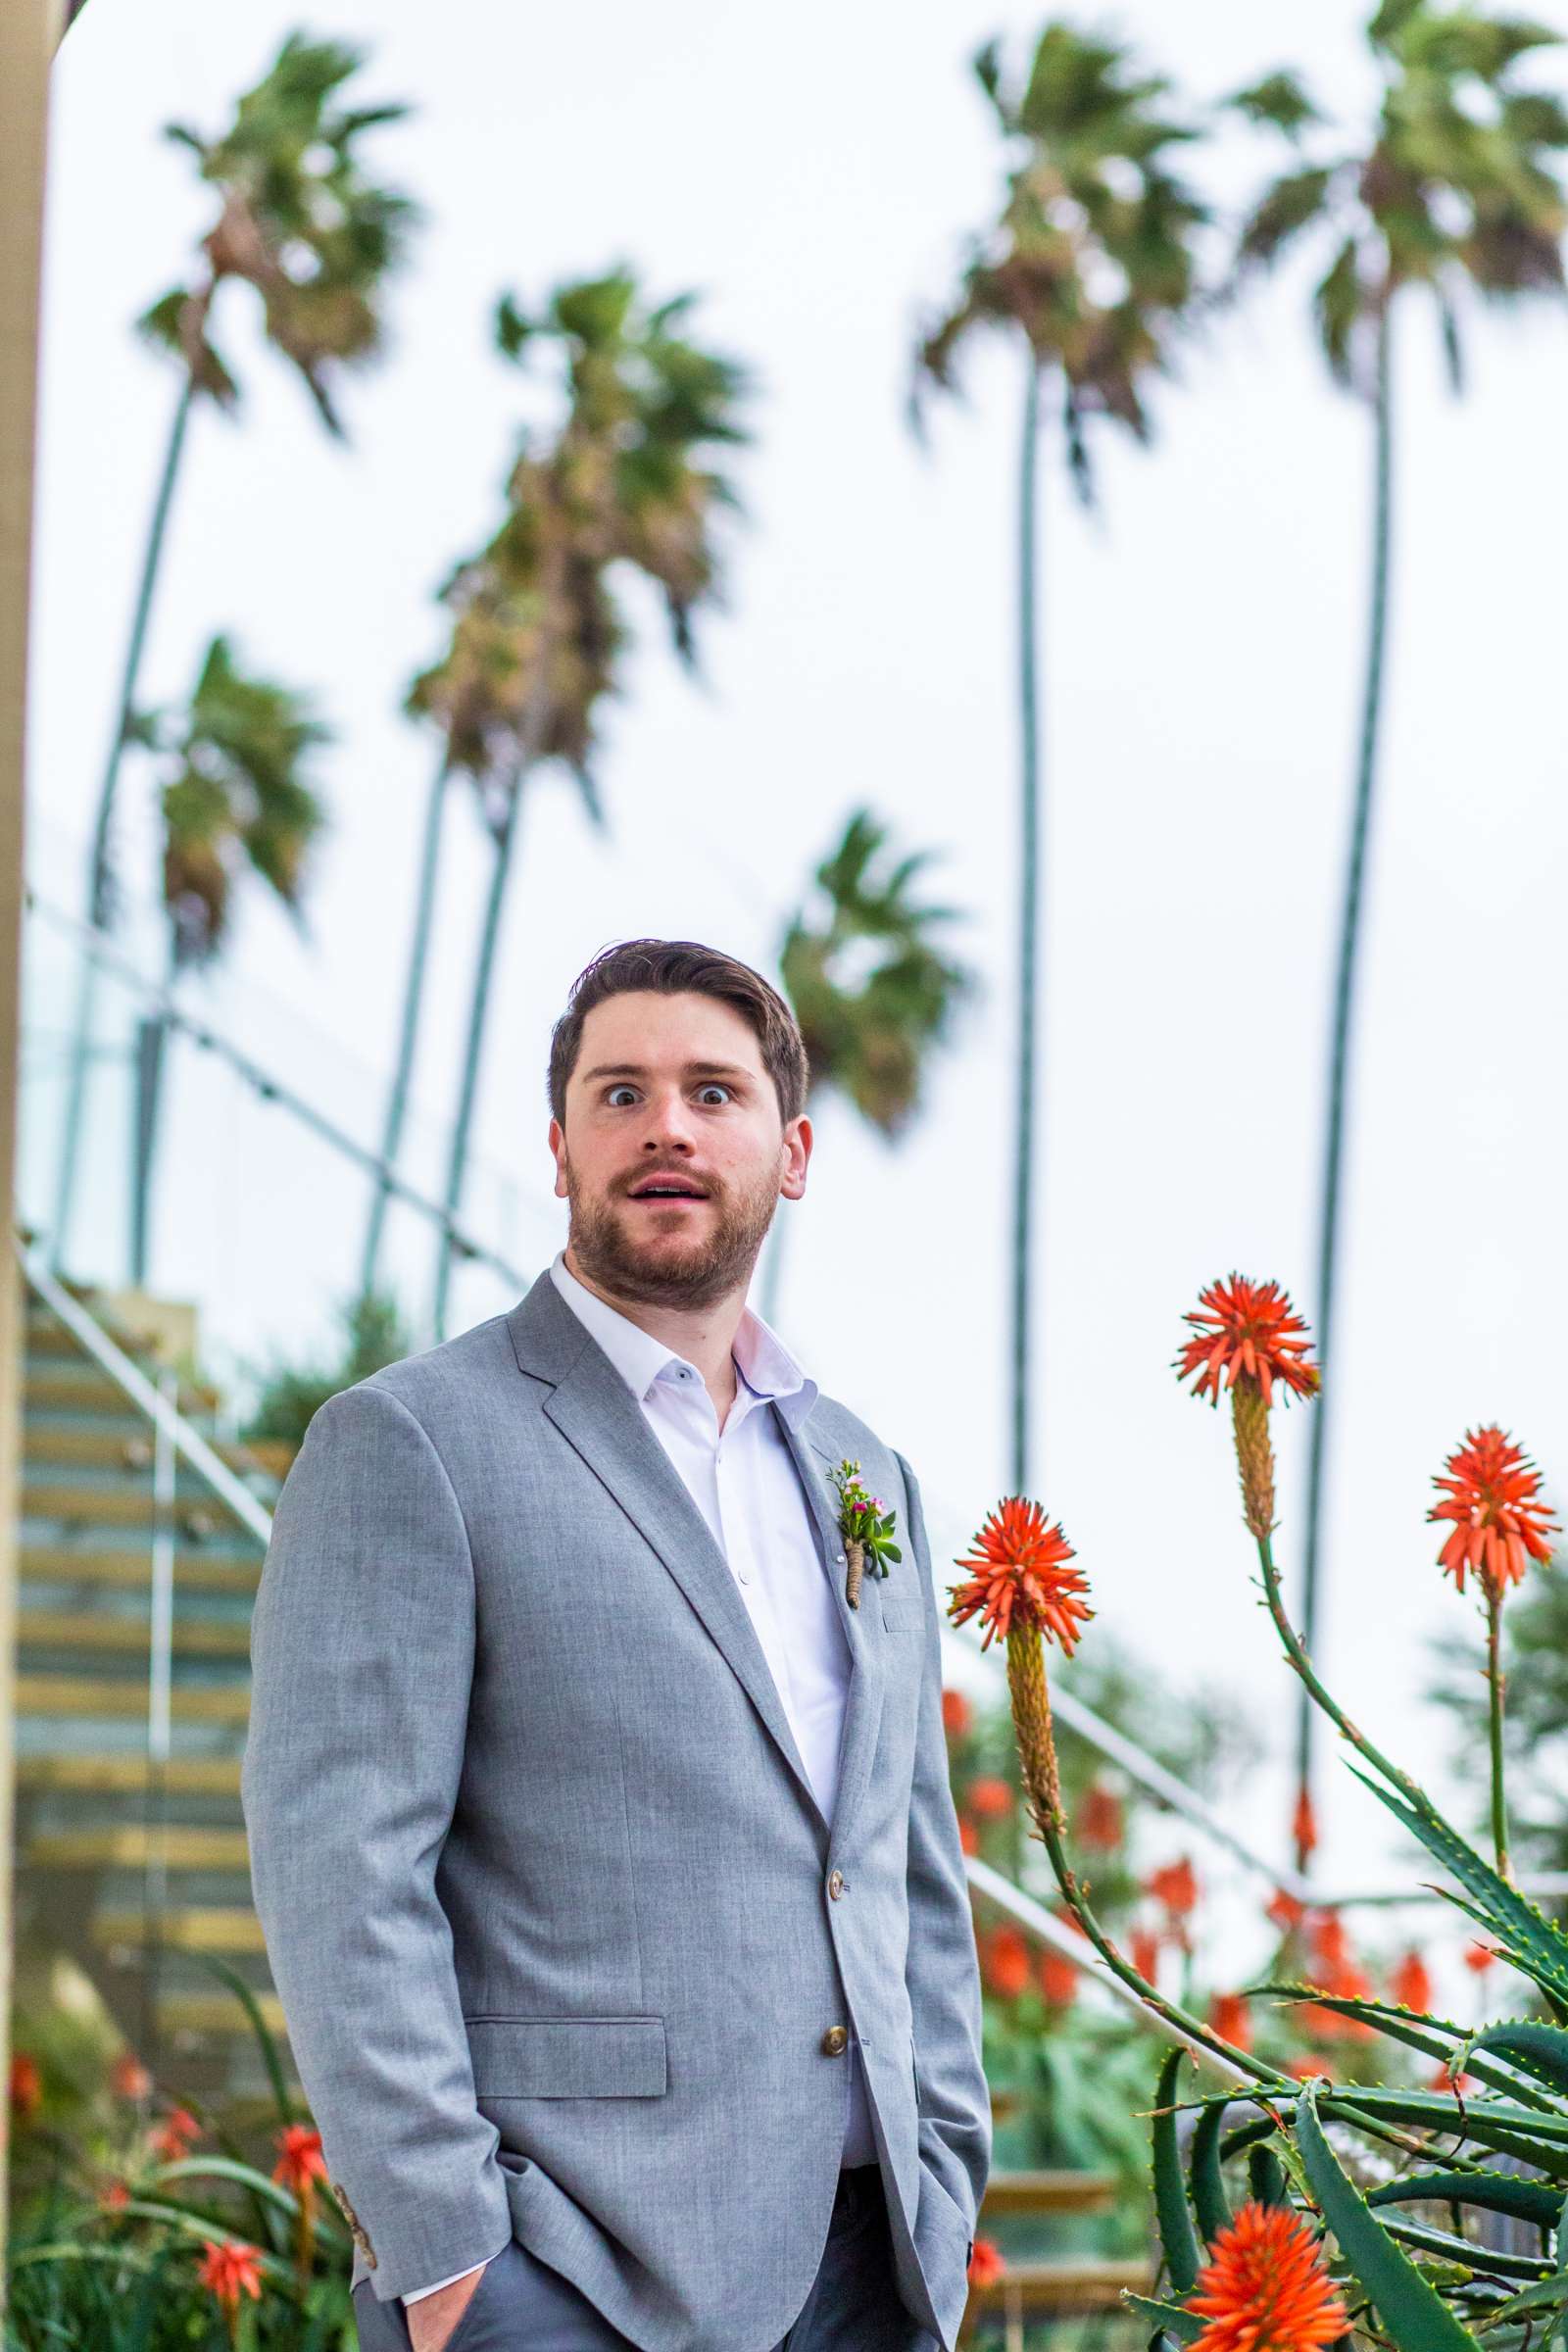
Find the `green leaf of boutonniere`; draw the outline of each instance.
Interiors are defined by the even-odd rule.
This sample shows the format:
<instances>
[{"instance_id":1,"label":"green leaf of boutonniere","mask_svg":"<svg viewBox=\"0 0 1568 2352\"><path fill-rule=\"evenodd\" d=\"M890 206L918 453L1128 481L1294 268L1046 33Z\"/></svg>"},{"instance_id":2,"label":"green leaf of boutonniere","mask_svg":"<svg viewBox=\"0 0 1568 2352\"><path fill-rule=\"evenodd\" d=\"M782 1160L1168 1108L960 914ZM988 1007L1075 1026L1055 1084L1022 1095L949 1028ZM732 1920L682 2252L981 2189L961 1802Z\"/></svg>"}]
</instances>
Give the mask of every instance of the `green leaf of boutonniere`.
<instances>
[{"instance_id":1,"label":"green leaf of boutonniere","mask_svg":"<svg viewBox=\"0 0 1568 2352\"><path fill-rule=\"evenodd\" d=\"M850 1606L858 1608L861 1579L866 1568L885 1579L890 1563L902 1561L902 1550L894 1539L896 1515L881 1496L871 1494L863 1482L858 1461L846 1458L830 1474L840 1504L838 1527L845 1544L847 1564L846 1595Z\"/></svg>"}]
</instances>

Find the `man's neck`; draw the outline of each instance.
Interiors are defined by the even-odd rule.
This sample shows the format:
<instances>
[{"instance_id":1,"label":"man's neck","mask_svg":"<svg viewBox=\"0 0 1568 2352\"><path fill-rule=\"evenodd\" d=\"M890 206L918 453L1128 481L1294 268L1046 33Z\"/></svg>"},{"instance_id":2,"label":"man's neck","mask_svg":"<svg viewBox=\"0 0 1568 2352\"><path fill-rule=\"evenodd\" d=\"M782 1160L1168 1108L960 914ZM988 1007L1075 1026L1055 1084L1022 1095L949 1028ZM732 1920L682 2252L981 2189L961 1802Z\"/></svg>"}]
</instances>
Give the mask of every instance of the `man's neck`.
<instances>
[{"instance_id":1,"label":"man's neck","mask_svg":"<svg viewBox=\"0 0 1568 2352\"><path fill-rule=\"evenodd\" d=\"M697 1308L658 1304L620 1297L588 1274L574 1257L569 1244L563 1252L565 1269L595 1297L691 1362L701 1374L722 1424L736 1394L736 1377L732 1352L735 1336L746 1309L746 1286L742 1286L711 1304Z\"/></svg>"}]
</instances>

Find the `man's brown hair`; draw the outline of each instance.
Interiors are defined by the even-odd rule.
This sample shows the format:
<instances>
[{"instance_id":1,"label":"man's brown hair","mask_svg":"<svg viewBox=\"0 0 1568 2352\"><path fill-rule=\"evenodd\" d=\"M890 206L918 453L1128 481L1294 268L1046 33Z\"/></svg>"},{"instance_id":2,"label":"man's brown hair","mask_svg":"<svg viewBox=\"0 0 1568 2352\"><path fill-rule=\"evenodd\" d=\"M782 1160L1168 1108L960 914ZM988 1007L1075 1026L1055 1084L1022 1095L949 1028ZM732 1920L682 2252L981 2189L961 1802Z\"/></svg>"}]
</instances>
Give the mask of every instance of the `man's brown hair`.
<instances>
[{"instance_id":1,"label":"man's brown hair","mask_svg":"<svg viewBox=\"0 0 1568 2352\"><path fill-rule=\"evenodd\" d=\"M553 1116L564 1126L566 1086L578 1059L585 1018L595 1006L617 994L641 991L664 994L698 993L729 1004L746 1019L758 1038L762 1062L774 1084L783 1124L805 1109L808 1078L806 1051L798 1024L787 1003L761 975L734 957L696 942L647 938L617 943L597 956L571 984L566 1006L552 1031L547 1092Z\"/></svg>"}]
</instances>

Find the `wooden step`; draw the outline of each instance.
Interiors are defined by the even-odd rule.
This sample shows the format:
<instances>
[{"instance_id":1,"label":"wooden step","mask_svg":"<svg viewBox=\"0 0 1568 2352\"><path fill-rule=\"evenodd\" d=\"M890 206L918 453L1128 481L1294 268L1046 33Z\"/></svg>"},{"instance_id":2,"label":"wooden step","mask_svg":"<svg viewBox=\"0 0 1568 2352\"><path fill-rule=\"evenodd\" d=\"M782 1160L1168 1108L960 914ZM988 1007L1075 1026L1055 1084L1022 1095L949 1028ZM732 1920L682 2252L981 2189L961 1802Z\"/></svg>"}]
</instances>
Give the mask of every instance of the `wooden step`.
<instances>
[{"instance_id":1,"label":"wooden step","mask_svg":"<svg viewBox=\"0 0 1568 2352\"><path fill-rule=\"evenodd\" d=\"M30 1420L24 1426L23 1455L24 1465L57 1468L79 1466L141 1473L150 1472L154 1457L154 1435L150 1424L140 1420L135 1430L110 1431L42 1425ZM238 1441L208 1440L214 1452L239 1475L260 1470L281 1479L297 1450L284 1441L259 1441L254 1446ZM183 1481L199 1480L199 1474L181 1461L178 1474Z\"/></svg>"},{"instance_id":2,"label":"wooden step","mask_svg":"<svg viewBox=\"0 0 1568 2352\"><path fill-rule=\"evenodd\" d=\"M1019 2170L991 2174L981 2207L982 2220L993 2221L1002 2216L1076 2213L1106 2209L1114 2204L1119 2186L1116 2175L1068 2170Z\"/></svg>"},{"instance_id":3,"label":"wooden step","mask_svg":"<svg viewBox=\"0 0 1568 2352\"><path fill-rule=\"evenodd\" d=\"M80 1648L121 1655L147 1655L150 1630L146 1620L89 1612L24 1608L17 1614L18 1644L63 1648ZM172 1623L172 1647L176 1654L244 1659L249 1657L249 1625L187 1620L176 1615Z\"/></svg>"},{"instance_id":4,"label":"wooden step","mask_svg":"<svg viewBox=\"0 0 1568 2352\"><path fill-rule=\"evenodd\" d=\"M194 1952L266 1954L260 1920L250 1908L216 1906L165 1912L161 1929L164 1945ZM148 1916L140 1910L103 1910L92 1921L92 1939L100 1945L144 1946L149 1939Z\"/></svg>"},{"instance_id":5,"label":"wooden step","mask_svg":"<svg viewBox=\"0 0 1568 2352\"><path fill-rule=\"evenodd\" d=\"M79 1368L72 1385L102 1387L123 1403L124 1392L48 1309L40 1308L26 1320L23 1336L24 1370L29 1393L33 1379L70 1378L57 1372L62 1363ZM134 1336L104 1322L107 1336L146 1378L156 1383L163 1368L152 1349L136 1343ZM185 1378L178 1385L179 1409L189 1413L209 1413L221 1409L221 1393L210 1384Z\"/></svg>"},{"instance_id":6,"label":"wooden step","mask_svg":"<svg viewBox=\"0 0 1568 2352\"><path fill-rule=\"evenodd\" d=\"M24 1581L92 1583L122 1589L148 1589L151 1577L151 1548L128 1550L33 1543L20 1546L20 1574ZM257 1547L248 1558L224 1558L198 1546L174 1544L174 1579L177 1592L254 1593L259 1581L263 1556Z\"/></svg>"},{"instance_id":7,"label":"wooden step","mask_svg":"<svg viewBox=\"0 0 1568 2352\"><path fill-rule=\"evenodd\" d=\"M150 1489L119 1488L24 1479L21 1503L23 1518L96 1525L151 1526L156 1506ZM200 1535L231 1535L238 1528L252 1542L256 1541L219 1498L203 1489L201 1496L182 1491L172 1513L175 1528L193 1539Z\"/></svg>"},{"instance_id":8,"label":"wooden step","mask_svg":"<svg viewBox=\"0 0 1568 2352\"><path fill-rule=\"evenodd\" d=\"M159 2004L160 2026L172 2035L182 2032L215 2036L237 2036L254 2043L254 2030L244 2010L232 1995L221 1993L167 1994ZM281 2001L275 1993L268 1991L256 1995L263 2020L270 2032L281 2039L287 2035Z\"/></svg>"},{"instance_id":9,"label":"wooden step","mask_svg":"<svg viewBox=\"0 0 1568 2352\"><path fill-rule=\"evenodd\" d=\"M148 1704L147 1687L143 1681L25 1674L16 1677L15 1714L86 1718L145 1718ZM171 1693L171 1713L173 1721L246 1724L249 1719L249 1686L237 1685L216 1688L175 1687Z\"/></svg>"},{"instance_id":10,"label":"wooden step","mask_svg":"<svg viewBox=\"0 0 1568 2352\"><path fill-rule=\"evenodd\" d=\"M985 2284L971 2283L959 2340L968 2340L975 2320L984 2313L1002 2313L1009 2322L1120 2310L1124 2291L1149 2296L1154 2292L1155 2270L1150 2260L1068 2257L1051 2260L1021 2259L1007 2265L1000 2277Z\"/></svg>"},{"instance_id":11,"label":"wooden step","mask_svg":"<svg viewBox=\"0 0 1568 2352\"><path fill-rule=\"evenodd\" d=\"M76 1350L74 1342L70 1349L47 1350L48 1367L30 1367L25 1374L24 1398L27 1409L90 1411L102 1415L122 1413L144 1428L146 1419L115 1379L98 1369L92 1358ZM221 1401L219 1392L209 1386L181 1382L176 1399L179 1411L191 1419L219 1411ZM56 1369L56 1363L74 1352L79 1368L74 1371Z\"/></svg>"},{"instance_id":12,"label":"wooden step","mask_svg":"<svg viewBox=\"0 0 1568 2352\"><path fill-rule=\"evenodd\" d=\"M26 1756L16 1765L16 1786L27 1793L135 1794L148 1790L153 1772L146 1754ZM163 1786L172 1794L236 1797L240 1795L242 1760L239 1756L181 1756L169 1758L163 1769Z\"/></svg>"},{"instance_id":13,"label":"wooden step","mask_svg":"<svg viewBox=\"0 0 1568 2352\"><path fill-rule=\"evenodd\" d=\"M24 1859L25 1868L73 1869L140 1868L160 1852L168 1868L248 1872L248 1841L244 1831L171 1826L159 1834L143 1824L127 1823L105 1829L74 1829L37 1833L28 1842Z\"/></svg>"}]
</instances>

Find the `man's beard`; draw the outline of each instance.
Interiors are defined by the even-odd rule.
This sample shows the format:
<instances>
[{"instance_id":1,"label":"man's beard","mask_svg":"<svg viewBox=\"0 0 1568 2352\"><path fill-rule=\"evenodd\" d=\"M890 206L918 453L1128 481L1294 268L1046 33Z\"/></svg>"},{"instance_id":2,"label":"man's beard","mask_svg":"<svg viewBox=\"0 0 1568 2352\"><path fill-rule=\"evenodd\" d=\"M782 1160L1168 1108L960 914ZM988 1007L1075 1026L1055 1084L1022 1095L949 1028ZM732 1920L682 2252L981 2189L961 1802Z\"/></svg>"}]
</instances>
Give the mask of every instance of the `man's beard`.
<instances>
[{"instance_id":1,"label":"man's beard","mask_svg":"<svg viewBox=\"0 0 1568 2352\"><path fill-rule=\"evenodd\" d=\"M568 1245L577 1266L607 1293L641 1304L702 1308L748 1285L779 1200L777 1176L763 1177L748 1192L708 1190L717 1213L705 1237L674 1248L666 1239L642 1245L626 1230L629 1218L646 1213L626 1206L623 1193L609 1199L590 1198L578 1187L568 1160L564 1167L568 1202Z\"/></svg>"}]
</instances>

